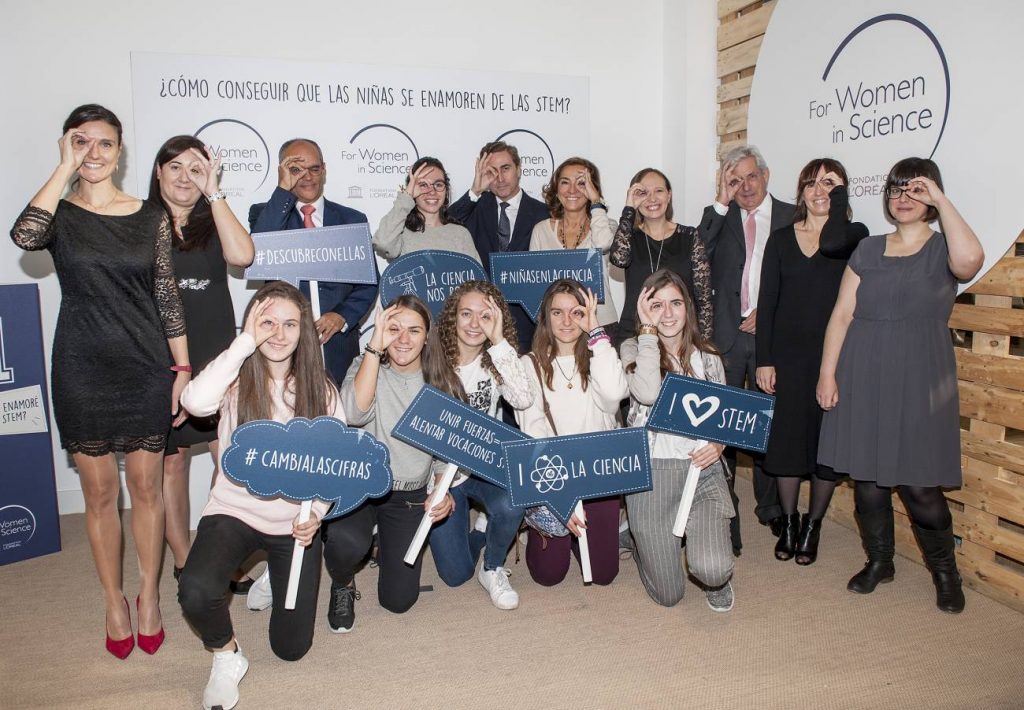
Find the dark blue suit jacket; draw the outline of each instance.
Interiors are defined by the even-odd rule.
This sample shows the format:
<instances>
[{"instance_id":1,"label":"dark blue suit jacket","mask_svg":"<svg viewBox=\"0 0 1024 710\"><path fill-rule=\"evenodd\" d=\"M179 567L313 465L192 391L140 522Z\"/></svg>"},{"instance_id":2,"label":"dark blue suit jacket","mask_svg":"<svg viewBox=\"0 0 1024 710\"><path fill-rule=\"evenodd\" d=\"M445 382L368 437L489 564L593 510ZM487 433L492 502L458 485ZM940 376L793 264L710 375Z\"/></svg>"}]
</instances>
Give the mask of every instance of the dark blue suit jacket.
<instances>
[{"instance_id":1,"label":"dark blue suit jacket","mask_svg":"<svg viewBox=\"0 0 1024 710\"><path fill-rule=\"evenodd\" d=\"M449 214L462 223L471 234L485 270L490 274L489 255L500 250L497 233L498 223L498 202L492 192L484 192L476 202L471 201L468 191L449 207ZM508 251L529 251L532 232L535 225L550 217L546 204L531 197L523 191ZM510 310L516 322L520 343L520 353L530 351L535 324L519 305L510 305Z\"/></svg>"},{"instance_id":2,"label":"dark blue suit jacket","mask_svg":"<svg viewBox=\"0 0 1024 710\"><path fill-rule=\"evenodd\" d=\"M352 360L358 352L358 336L360 322L370 309L377 291L376 286L371 285L319 282L319 292L321 313L332 311L344 317L347 327L346 333L335 335L325 346L325 365L337 383L341 383ZM269 202L251 205L249 216L250 232L255 233L303 228L303 219L296 210L297 199L294 194L276 186ZM323 221L324 226L333 226L346 224L367 223L367 217L363 213L325 199ZM299 284L305 294L309 296L309 283L304 281Z\"/></svg>"}]
</instances>

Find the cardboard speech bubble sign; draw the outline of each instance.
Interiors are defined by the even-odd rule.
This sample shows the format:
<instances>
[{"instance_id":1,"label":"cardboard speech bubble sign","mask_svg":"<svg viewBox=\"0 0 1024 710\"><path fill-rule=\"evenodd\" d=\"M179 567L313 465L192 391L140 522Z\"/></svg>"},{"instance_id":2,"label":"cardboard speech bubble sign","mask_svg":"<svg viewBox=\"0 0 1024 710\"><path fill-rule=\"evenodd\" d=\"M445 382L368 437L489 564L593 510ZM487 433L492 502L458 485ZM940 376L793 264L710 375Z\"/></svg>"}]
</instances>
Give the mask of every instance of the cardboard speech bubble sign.
<instances>
[{"instance_id":1,"label":"cardboard speech bubble sign","mask_svg":"<svg viewBox=\"0 0 1024 710\"><path fill-rule=\"evenodd\" d=\"M599 302L604 302L606 296L604 292L603 259L600 251L592 249L565 249L525 252L495 252L490 255L490 270L493 282L501 291L507 302L520 304L533 320L537 320L545 291L554 281L564 278L572 278L593 291Z\"/></svg>"},{"instance_id":2,"label":"cardboard speech bubble sign","mask_svg":"<svg viewBox=\"0 0 1024 710\"><path fill-rule=\"evenodd\" d=\"M711 441L763 453L766 449L774 412L774 396L684 376L677 373L671 373L666 376L646 424L647 429L681 435L694 439Z\"/></svg>"},{"instance_id":3,"label":"cardboard speech bubble sign","mask_svg":"<svg viewBox=\"0 0 1024 710\"><path fill-rule=\"evenodd\" d=\"M348 427L333 417L322 416L315 419L295 418L286 424L265 420L251 421L237 428L232 435L232 442L222 456L221 469L230 478L257 496L266 497L280 496L295 501L308 501L315 498L335 504L325 520L333 519L352 511L369 498L381 497L391 491L392 481L388 448L364 431Z\"/></svg>"},{"instance_id":4,"label":"cardboard speech bubble sign","mask_svg":"<svg viewBox=\"0 0 1024 710\"><path fill-rule=\"evenodd\" d=\"M563 523L567 523L578 502L589 499L648 490L652 487L647 432L639 427L595 433L562 436L503 443L507 484L515 507L547 506Z\"/></svg>"},{"instance_id":5,"label":"cardboard speech bubble sign","mask_svg":"<svg viewBox=\"0 0 1024 710\"><path fill-rule=\"evenodd\" d=\"M400 295L410 294L418 296L427 304L433 317L437 317L445 301L454 289L466 281L476 280L487 281L487 276L480 264L465 254L441 250L422 250L397 258L385 269L380 280L380 302L385 307Z\"/></svg>"}]
</instances>

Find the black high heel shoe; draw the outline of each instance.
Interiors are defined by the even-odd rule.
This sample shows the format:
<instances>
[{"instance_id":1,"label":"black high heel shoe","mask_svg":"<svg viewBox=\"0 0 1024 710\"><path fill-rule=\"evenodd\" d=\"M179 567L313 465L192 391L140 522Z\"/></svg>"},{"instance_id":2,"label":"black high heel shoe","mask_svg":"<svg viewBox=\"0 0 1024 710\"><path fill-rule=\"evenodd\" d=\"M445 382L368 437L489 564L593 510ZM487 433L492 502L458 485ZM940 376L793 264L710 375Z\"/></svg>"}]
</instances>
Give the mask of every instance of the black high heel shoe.
<instances>
[{"instance_id":1,"label":"black high heel shoe","mask_svg":"<svg viewBox=\"0 0 1024 710\"><path fill-rule=\"evenodd\" d=\"M798 542L796 548L796 556L795 561L798 565L805 566L812 564L816 561L821 529L822 520L812 520L809 514L805 514L802 519Z\"/></svg>"},{"instance_id":2,"label":"black high heel shoe","mask_svg":"<svg viewBox=\"0 0 1024 710\"><path fill-rule=\"evenodd\" d=\"M797 512L792 514L785 515L782 529L774 552L776 559L783 561L787 561L793 558L798 539L800 524L800 516Z\"/></svg>"}]
</instances>

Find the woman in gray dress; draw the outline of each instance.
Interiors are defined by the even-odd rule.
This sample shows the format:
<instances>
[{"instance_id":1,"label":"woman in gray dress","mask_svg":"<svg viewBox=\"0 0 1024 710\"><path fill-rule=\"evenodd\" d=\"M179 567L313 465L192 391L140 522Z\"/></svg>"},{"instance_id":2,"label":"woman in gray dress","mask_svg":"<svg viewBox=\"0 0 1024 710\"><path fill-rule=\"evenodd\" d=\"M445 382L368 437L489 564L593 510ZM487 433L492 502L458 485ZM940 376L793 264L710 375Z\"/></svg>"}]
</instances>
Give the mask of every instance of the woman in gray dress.
<instances>
[{"instance_id":1,"label":"woman in gray dress","mask_svg":"<svg viewBox=\"0 0 1024 710\"><path fill-rule=\"evenodd\" d=\"M896 231L862 240L850 259L842 279L839 296L827 328L816 396L825 411L817 461L854 478L857 515L869 561L848 583L849 591L865 594L894 578L894 538L891 487L898 487L935 583L937 607L952 614L962 611L965 602L955 561L951 514L941 488L961 486L958 392L954 357L947 325L959 282L973 278L983 263L983 250L979 240L943 192L939 168L929 159L909 158L896 163L886 179L884 208ZM944 232L933 232L929 222L939 219Z\"/></svg>"}]
</instances>

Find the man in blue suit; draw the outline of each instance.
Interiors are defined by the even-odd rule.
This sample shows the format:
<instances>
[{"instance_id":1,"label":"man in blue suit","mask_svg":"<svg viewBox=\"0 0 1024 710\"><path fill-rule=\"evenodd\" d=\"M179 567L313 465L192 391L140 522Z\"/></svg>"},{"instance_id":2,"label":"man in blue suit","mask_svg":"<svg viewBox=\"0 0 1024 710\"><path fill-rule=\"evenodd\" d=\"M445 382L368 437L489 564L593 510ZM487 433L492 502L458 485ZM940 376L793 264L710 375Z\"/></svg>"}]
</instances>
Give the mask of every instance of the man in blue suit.
<instances>
[{"instance_id":1,"label":"man in blue suit","mask_svg":"<svg viewBox=\"0 0 1024 710\"><path fill-rule=\"evenodd\" d=\"M278 184L268 202L251 205L249 217L250 229L252 233L359 223L367 223L367 217L361 212L327 200L322 196L328 170L317 142L303 138L295 138L284 143L279 150ZM370 308L376 294L376 286L367 285L319 282L319 299L322 316L315 323L324 350L326 368L339 386L343 380L350 364L358 353L359 324ZM299 285L305 296L310 297L309 282L303 280Z\"/></svg>"},{"instance_id":2,"label":"man in blue suit","mask_svg":"<svg viewBox=\"0 0 1024 710\"><path fill-rule=\"evenodd\" d=\"M520 189L521 163L518 149L501 141L495 141L484 145L475 164L474 179L471 189L449 207L449 214L462 223L471 234L485 270L490 273L489 255L494 252L529 251L532 231L535 225L550 216L546 204L531 197ZM510 310L516 322L520 353L530 351L535 324L519 305L510 304Z\"/></svg>"}]
</instances>

